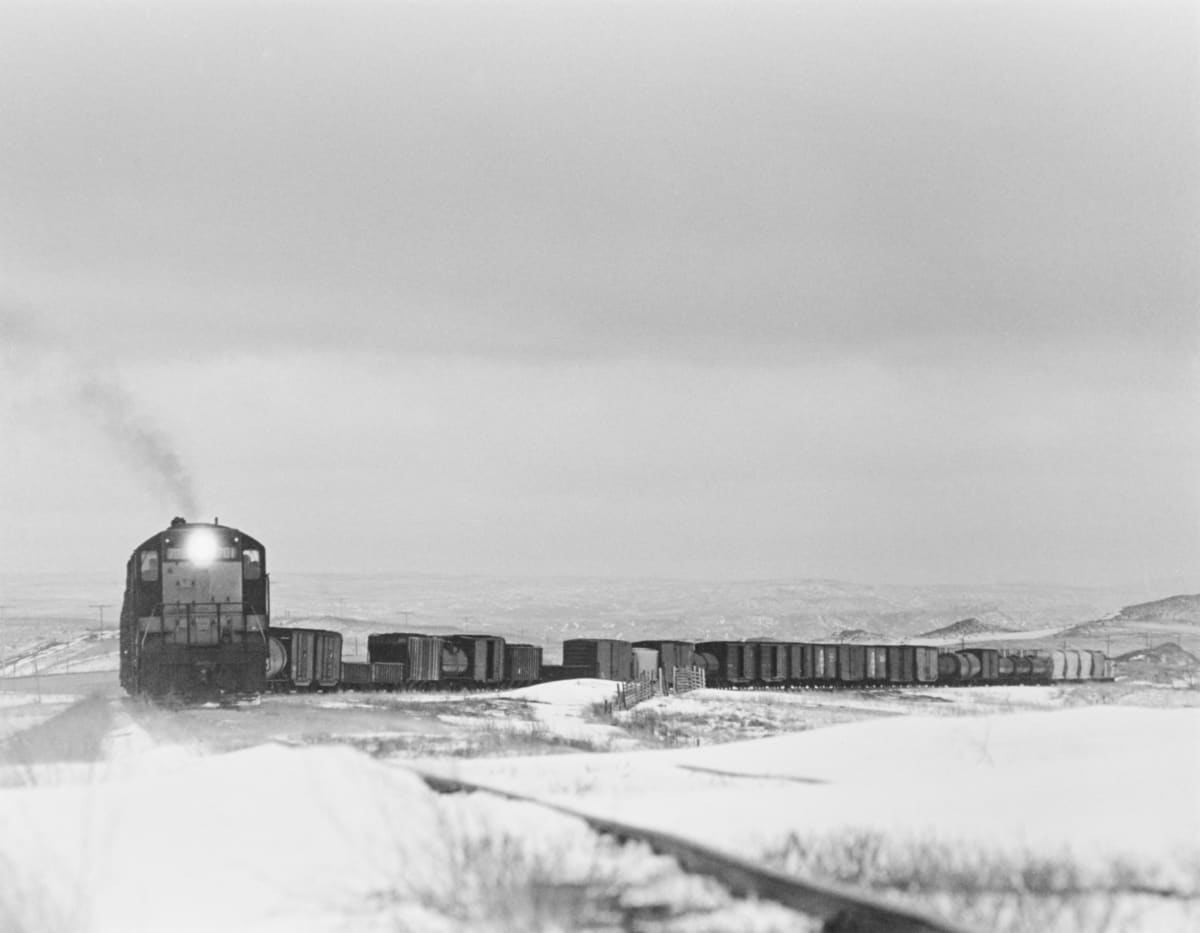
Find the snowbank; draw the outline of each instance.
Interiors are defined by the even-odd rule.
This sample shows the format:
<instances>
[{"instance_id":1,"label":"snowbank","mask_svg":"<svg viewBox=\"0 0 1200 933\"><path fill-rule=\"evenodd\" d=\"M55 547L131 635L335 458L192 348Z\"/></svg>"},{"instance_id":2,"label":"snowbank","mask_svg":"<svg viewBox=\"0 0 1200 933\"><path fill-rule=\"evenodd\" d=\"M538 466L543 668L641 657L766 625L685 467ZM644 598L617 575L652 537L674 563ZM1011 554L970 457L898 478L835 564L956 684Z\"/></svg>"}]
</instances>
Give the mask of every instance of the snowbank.
<instances>
[{"instance_id":1,"label":"snowbank","mask_svg":"<svg viewBox=\"0 0 1200 933\"><path fill-rule=\"evenodd\" d=\"M917 842L936 841L969 848L1055 855L1067 853L1083 861L1122 858L1174 866L1200 864L1200 710L1157 710L1108 707L994 716L896 717L747 742L677 751L462 762L453 768L459 775L557 799L604 815L719 841L754 855L790 836L868 831Z\"/></svg>"}]
</instances>

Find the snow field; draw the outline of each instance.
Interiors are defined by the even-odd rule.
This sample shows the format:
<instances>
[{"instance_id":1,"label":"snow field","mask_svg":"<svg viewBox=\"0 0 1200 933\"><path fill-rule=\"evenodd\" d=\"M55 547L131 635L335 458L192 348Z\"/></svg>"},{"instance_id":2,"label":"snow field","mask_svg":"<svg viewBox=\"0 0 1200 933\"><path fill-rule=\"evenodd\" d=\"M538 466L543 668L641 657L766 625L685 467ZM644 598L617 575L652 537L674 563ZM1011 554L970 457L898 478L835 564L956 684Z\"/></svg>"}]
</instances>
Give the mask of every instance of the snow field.
<instances>
[{"instance_id":1,"label":"snow field","mask_svg":"<svg viewBox=\"0 0 1200 933\"><path fill-rule=\"evenodd\" d=\"M991 930L1193 930L1200 913L1200 710L1106 706L1062 709L1078 692L1054 687L854 693L705 691L639 706L663 718L744 721L773 710L780 725L826 724L831 711L860 721L751 741L656 751L516 756L503 742L535 727L594 748L621 748L619 725L595 718L591 710L614 693L608 681L565 681L492 695L322 695L270 698L248 708L152 712L126 703L116 707L95 760L10 762L0 775L0 930L209 930L527 930L620 929L634 918L655 918L653 930L807 930L808 921L764 904L730 901L717 887L681 875L644 850L599 841L579 822L532 806L478 796L435 796L406 770L407 758L374 759L340 744L349 737L407 729L497 733L496 757L460 760L439 737L421 767L553 800L609 818L655 827L796 871L811 871L825 851L845 863L860 842L878 853L896 888L912 882L904 866L929 859L965 866L1047 865L1052 884L1111 883L1113 864L1133 867L1132 881L1191 895L1184 901L1145 895L1079 894L1056 914L1031 913L985 891L970 898ZM5 698L4 718L39 724L70 698L61 694L58 705ZM962 902L935 895L925 902L961 919ZM235 729L244 750L219 755L219 737ZM413 699L429 722L412 719ZM319 712L319 729L304 732Z\"/></svg>"},{"instance_id":2,"label":"snow field","mask_svg":"<svg viewBox=\"0 0 1200 933\"><path fill-rule=\"evenodd\" d=\"M810 922L778 907L737 903L714 883L684 875L670 862L639 846L621 846L595 836L582 822L534 806L481 796L437 796L411 774L342 748L290 749L267 745L237 753L184 760L124 779L8 790L0 794L0 865L4 866L0 908L7 929L110 931L412 930L417 931L576 929L581 920L597 929L622 929L625 918L645 909L668 918L685 915L662 930L708 929L811 930Z\"/></svg>"},{"instance_id":3,"label":"snow field","mask_svg":"<svg viewBox=\"0 0 1200 933\"><path fill-rule=\"evenodd\" d=\"M1099 870L1114 860L1133 861L1177 889L1200 895L1200 710L1154 710L1106 707L1055 712L945 718L891 718L708 748L595 756L568 755L537 760L499 759L428 763L458 776L556 800L600 815L718 842L753 858L791 837L873 832L903 843L1004 853L1013 856L1067 857Z\"/></svg>"}]
</instances>

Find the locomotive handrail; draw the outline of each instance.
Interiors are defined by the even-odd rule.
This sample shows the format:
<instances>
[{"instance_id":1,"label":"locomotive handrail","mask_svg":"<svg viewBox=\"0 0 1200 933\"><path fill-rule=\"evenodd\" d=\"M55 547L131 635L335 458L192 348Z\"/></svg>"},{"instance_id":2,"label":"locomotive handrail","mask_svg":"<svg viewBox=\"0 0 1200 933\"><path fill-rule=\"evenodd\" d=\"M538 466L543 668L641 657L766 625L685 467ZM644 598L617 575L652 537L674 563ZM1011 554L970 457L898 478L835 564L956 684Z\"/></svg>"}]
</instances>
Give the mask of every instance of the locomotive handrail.
<instances>
[{"instance_id":1,"label":"locomotive handrail","mask_svg":"<svg viewBox=\"0 0 1200 933\"><path fill-rule=\"evenodd\" d=\"M267 643L268 637L261 621L263 613L255 611L254 605L246 601L237 602L229 601L223 602L215 600L186 602L180 600L173 602L163 602L155 604L148 617L165 621L165 610L169 607L180 609L184 611L186 645L190 647L192 643L192 627L195 620L197 607L215 607L214 622L220 631L222 606L228 610L234 607L238 607L232 614L241 614L247 634L253 628L261 638L263 645ZM140 627L139 650L143 648L150 632L148 628ZM244 638L241 643L244 651L250 650L248 643Z\"/></svg>"},{"instance_id":2,"label":"locomotive handrail","mask_svg":"<svg viewBox=\"0 0 1200 933\"><path fill-rule=\"evenodd\" d=\"M846 887L783 873L670 833L637 826L583 812L572 807L527 795L458 778L450 778L406 765L413 774L438 793L479 792L541 806L564 815L580 819L599 833L617 838L645 842L654 852L675 858L685 870L714 878L736 893L753 894L799 912L824 918L826 930L836 930L840 933L976 933L969 928L915 908L890 903L875 895Z\"/></svg>"}]
</instances>

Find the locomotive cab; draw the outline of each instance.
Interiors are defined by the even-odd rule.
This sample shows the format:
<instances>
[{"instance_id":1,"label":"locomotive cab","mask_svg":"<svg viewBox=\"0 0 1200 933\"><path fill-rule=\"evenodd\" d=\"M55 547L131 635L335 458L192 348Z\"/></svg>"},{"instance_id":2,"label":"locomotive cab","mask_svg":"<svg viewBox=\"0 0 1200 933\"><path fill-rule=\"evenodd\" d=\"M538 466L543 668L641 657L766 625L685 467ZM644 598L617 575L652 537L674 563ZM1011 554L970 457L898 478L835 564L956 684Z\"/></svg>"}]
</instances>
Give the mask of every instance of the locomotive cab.
<instances>
[{"instance_id":1,"label":"locomotive cab","mask_svg":"<svg viewBox=\"0 0 1200 933\"><path fill-rule=\"evenodd\" d=\"M130 694L183 695L262 692L266 685L269 613L269 582L262 543L237 529L216 524L191 523L177 517L168 529L145 541L129 559L121 621L121 684Z\"/></svg>"}]
</instances>

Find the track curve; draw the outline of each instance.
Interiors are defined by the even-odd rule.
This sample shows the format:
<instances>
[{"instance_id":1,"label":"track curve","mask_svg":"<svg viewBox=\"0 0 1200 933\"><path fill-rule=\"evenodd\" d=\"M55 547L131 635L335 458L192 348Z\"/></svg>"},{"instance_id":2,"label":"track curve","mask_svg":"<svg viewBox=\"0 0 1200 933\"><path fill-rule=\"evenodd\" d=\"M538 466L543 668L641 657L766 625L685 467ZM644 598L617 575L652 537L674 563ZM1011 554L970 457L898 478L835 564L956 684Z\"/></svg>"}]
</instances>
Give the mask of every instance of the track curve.
<instances>
[{"instance_id":1,"label":"track curve","mask_svg":"<svg viewBox=\"0 0 1200 933\"><path fill-rule=\"evenodd\" d=\"M738 895L752 895L775 902L795 911L822 918L826 933L979 933L974 930L916 909L892 904L872 894L779 872L673 834L612 820L532 796L457 778L450 778L415 768L408 768L434 791L441 793L484 793L540 806L585 821L594 831L620 839L645 842L657 854L673 856L686 871L714 878Z\"/></svg>"}]
</instances>

